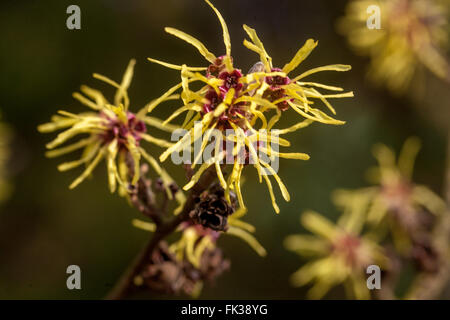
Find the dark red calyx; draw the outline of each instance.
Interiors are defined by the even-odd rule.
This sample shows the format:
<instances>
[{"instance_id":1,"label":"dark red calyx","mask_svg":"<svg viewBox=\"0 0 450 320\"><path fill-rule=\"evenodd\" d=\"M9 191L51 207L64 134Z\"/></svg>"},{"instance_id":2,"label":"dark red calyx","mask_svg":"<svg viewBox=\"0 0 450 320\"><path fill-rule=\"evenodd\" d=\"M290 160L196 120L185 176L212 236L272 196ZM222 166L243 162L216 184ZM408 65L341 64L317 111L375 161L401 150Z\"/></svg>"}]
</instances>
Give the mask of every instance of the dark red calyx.
<instances>
[{"instance_id":1,"label":"dark red calyx","mask_svg":"<svg viewBox=\"0 0 450 320\"><path fill-rule=\"evenodd\" d=\"M131 133L137 144L142 139L141 134L146 132L146 126L144 122L136 118L136 115L130 112L127 112L127 119L125 123L117 117L113 118L108 117L103 112L102 116L108 120L108 128L102 136L105 142L108 143L117 138L119 147L125 147L128 142L128 138Z\"/></svg>"}]
</instances>

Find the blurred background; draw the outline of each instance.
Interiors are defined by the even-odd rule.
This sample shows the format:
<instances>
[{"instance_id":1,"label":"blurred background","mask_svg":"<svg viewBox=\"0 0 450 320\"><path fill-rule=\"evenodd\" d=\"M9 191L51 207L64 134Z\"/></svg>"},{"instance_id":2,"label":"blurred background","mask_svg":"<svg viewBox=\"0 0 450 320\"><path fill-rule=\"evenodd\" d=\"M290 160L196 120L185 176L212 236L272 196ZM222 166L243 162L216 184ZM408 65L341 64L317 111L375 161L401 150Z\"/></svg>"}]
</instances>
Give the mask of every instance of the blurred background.
<instances>
[{"instance_id":1,"label":"blurred background","mask_svg":"<svg viewBox=\"0 0 450 320\"><path fill-rule=\"evenodd\" d=\"M44 158L45 144L55 136L38 134L36 127L60 109L76 112L86 110L70 96L82 83L102 90L109 96L114 93L106 85L92 78L92 73L97 72L116 80L120 79L130 58L137 58L134 80L130 88L131 110L137 110L179 81L179 73L147 62L148 56L177 64L204 65L203 59L194 48L164 32L165 25L178 28L198 38L213 52L220 55L224 50L220 25L210 8L202 0L178 0L26 1L2 0L0 6L0 108L3 120L14 129L8 173L13 189L12 197L0 206L0 299L98 299L104 296L151 235L130 225L132 219L140 215L121 198L108 192L104 165L99 166L94 177L70 192L68 186L80 171L59 173L55 167L63 160ZM311 161L281 160L280 173L291 194L291 201L286 203L278 196L281 213L277 216L272 208L266 187L257 182L255 170L247 170L244 194L249 211L245 219L257 227L256 235L268 252L267 257L261 258L238 239L224 236L218 242L231 262L231 269L219 278L214 285L206 285L200 299L303 299L307 288L292 288L288 277L304 263L297 255L284 249L282 242L286 235L302 232L298 218L304 209L313 209L334 220L340 215L329 198L335 188L359 188L367 185L365 178L366 169L376 163L370 152L373 143L382 142L398 150L407 137L415 135L422 139L423 147L416 162L415 181L427 185L438 194L442 194L444 175L447 128L450 117L450 94L447 85L425 71L411 86L412 93L393 95L382 86L375 86L366 79L367 58L354 55L347 45L346 39L336 32L336 19L343 15L347 1L308 0L302 1L287 0L267 1L215 0L215 4L224 17L230 30L235 65L246 72L257 60L257 56L242 45L245 34L242 23L254 27L277 65L284 66L309 37L319 40L319 45L296 72L328 64L352 64L353 70L344 73L330 72L313 77L317 81L355 91L355 98L333 100L339 119L347 121L344 127L316 124L288 137L294 147L289 151L310 153ZM72 264L79 265L82 272L82 290L68 290L66 286L66 267ZM66 9L71 3L81 7L81 30L68 30ZM168 103L156 109L154 115L165 119L176 108ZM168 170L181 182L185 179L182 169L168 166ZM332 289L327 298L345 298L343 288ZM162 151L148 147L156 156Z\"/></svg>"}]
</instances>

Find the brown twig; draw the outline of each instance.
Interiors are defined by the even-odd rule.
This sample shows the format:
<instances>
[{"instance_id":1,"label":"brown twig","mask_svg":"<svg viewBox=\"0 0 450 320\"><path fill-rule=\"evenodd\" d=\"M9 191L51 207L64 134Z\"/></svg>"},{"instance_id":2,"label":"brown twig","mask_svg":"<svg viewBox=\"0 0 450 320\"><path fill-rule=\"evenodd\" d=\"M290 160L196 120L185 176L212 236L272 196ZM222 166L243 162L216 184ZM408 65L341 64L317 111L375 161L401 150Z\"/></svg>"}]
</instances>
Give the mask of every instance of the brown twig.
<instances>
[{"instance_id":1,"label":"brown twig","mask_svg":"<svg viewBox=\"0 0 450 320\"><path fill-rule=\"evenodd\" d=\"M448 284L450 277L450 245L450 210L448 209L442 216L433 234L435 248L436 247L439 251L440 255L440 264L438 272L433 274L426 274L421 276L414 285L411 291L407 296L408 299L437 299ZM447 143L446 167L444 185L444 199L447 204L447 209L450 208L450 130L449 128Z\"/></svg>"},{"instance_id":2,"label":"brown twig","mask_svg":"<svg viewBox=\"0 0 450 320\"><path fill-rule=\"evenodd\" d=\"M157 228L155 232L148 243L129 266L111 291L107 294L106 299L111 300L117 300L126 298L133 290L135 286L134 281L135 276L139 273L147 262L153 251L158 245L160 241L164 239L174 231L183 222L189 219L189 214L195 206L195 199L212 184L216 177L215 170L210 169L205 172L197 183L193 187L189 195L183 208L182 212L168 220L161 219L157 224Z\"/></svg>"}]
</instances>

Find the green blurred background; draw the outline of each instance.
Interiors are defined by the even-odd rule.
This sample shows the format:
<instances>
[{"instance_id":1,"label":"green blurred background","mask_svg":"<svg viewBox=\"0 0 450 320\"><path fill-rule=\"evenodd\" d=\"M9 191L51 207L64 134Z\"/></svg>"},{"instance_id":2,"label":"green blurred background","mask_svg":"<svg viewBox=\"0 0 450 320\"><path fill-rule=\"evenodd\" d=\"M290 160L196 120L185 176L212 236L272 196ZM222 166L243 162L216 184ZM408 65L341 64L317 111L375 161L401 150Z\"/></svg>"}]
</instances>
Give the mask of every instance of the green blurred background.
<instances>
[{"instance_id":1,"label":"green blurred background","mask_svg":"<svg viewBox=\"0 0 450 320\"><path fill-rule=\"evenodd\" d=\"M54 135L40 135L35 129L59 109L75 112L86 110L70 96L83 83L103 90L107 94L113 94L108 87L91 77L94 71L119 80L130 58L137 58L135 76L129 92L132 110L137 110L179 81L179 73L147 62L148 56L178 64L204 65L203 59L193 47L163 32L165 26L176 27L201 39L210 50L218 55L224 51L219 23L210 8L201 0L65 1L15 1L3 0L0 5L0 107L3 119L15 129L10 169L14 192L9 201L0 207L0 299L98 299L105 295L131 260L151 235L131 226L131 219L140 216L123 199L109 193L103 164L96 171L95 176L70 192L67 187L80 171L59 173L55 167L63 160L44 158L45 145ZM344 38L335 32L335 19L343 14L346 1L311 0L305 1L217 0L213 2L222 13L230 29L235 66L246 71L256 62L257 56L242 46L244 23L256 28L275 64L285 65L307 38L319 39L319 45L300 67L299 71L322 65L338 63L352 64L352 71L344 73L325 73L314 78L328 84L341 86L356 93L354 99L336 99L333 103L338 112L338 118L348 122L343 126L315 125L289 136L295 152L305 152L311 155L311 161L281 160L280 174L293 197L288 204L278 195L281 213L277 216L271 206L266 186L258 184L253 169L247 171L244 193L249 211L246 219L257 227L257 237L269 252L267 258L260 258L238 239L224 236L218 242L232 262L231 268L212 285L206 286L200 298L212 299L277 298L303 299L307 288L291 288L288 278L303 262L299 257L283 248L282 241L286 235L300 232L299 215L304 209L313 209L333 219L340 215L330 202L330 193L337 188L358 188L367 185L364 176L367 168L375 163L370 150L375 142L384 142L398 150L407 136L416 135L422 139L423 147L417 160L415 179L441 194L445 159L445 127L449 121L449 89L432 76L424 72L407 95L394 97L382 87L376 88L366 81L365 73L368 60L354 55L347 46ZM82 272L82 291L66 289L66 267L72 264L80 265ZM81 30L68 30L66 8L73 3L81 7ZM169 103L155 110L156 115L164 119L177 107ZM185 178L181 169L169 166L170 171L182 182ZM343 290L335 288L328 298L344 298ZM158 156L161 150L149 148Z\"/></svg>"}]
</instances>

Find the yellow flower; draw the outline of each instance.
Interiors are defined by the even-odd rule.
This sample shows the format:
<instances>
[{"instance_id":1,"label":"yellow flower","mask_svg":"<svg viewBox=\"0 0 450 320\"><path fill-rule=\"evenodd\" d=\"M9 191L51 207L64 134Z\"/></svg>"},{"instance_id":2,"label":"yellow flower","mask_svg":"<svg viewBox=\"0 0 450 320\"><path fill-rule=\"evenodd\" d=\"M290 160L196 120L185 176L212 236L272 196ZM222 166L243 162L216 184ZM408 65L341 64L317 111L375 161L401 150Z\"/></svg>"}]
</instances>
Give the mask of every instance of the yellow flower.
<instances>
[{"instance_id":1,"label":"yellow flower","mask_svg":"<svg viewBox=\"0 0 450 320\"><path fill-rule=\"evenodd\" d=\"M8 181L7 176L8 171L6 167L7 162L9 161L10 153L9 145L11 137L11 130L9 126L5 124L0 122L0 203L4 202L9 196L11 192L11 185Z\"/></svg>"},{"instance_id":2,"label":"yellow flower","mask_svg":"<svg viewBox=\"0 0 450 320\"><path fill-rule=\"evenodd\" d=\"M265 73L265 80L259 89L263 92L262 96L277 106L282 111L290 108L305 118L310 120L324 123L338 125L346 122L334 119L319 109L311 107L314 103L313 99L319 99L333 114L337 114L327 98L340 98L353 97L353 92L326 94L319 93L318 89L323 89L338 92L344 91L342 88L305 80L310 75L324 71L335 71L342 72L351 70L351 65L336 64L318 67L305 71L299 75L293 77L288 75L293 71L305 60L318 44L318 41L309 38L305 43L298 51L291 61L281 69L273 66L272 58L267 53L262 42L258 37L255 30L245 25L244 29L252 41L244 40L244 45L249 49L259 54L261 62L261 68ZM277 73L272 77L271 73Z\"/></svg>"},{"instance_id":3,"label":"yellow flower","mask_svg":"<svg viewBox=\"0 0 450 320\"><path fill-rule=\"evenodd\" d=\"M365 276L367 266L374 264L383 267L386 263L386 259L383 253L383 249L368 235L360 235L363 227L364 218L352 212L343 214L335 225L324 217L314 211L307 211L301 215L301 222L304 227L316 235L291 235L286 238L284 244L287 249L313 260L303 266L291 276L291 281L294 286L302 286L310 283L314 283L313 287L308 291L308 297L312 299L320 299L333 287L340 284L345 284L349 294L353 295L357 299L369 299L370 295Z\"/></svg>"},{"instance_id":4,"label":"yellow flower","mask_svg":"<svg viewBox=\"0 0 450 320\"><path fill-rule=\"evenodd\" d=\"M423 65L440 78L450 80L450 72L448 63L442 53L448 42L448 27L446 18L448 6L444 1L428 0L353 0L348 3L345 16L338 23L338 28L341 33L347 36L349 44L358 54L370 56L371 60L368 76L377 83L384 84L395 93L405 91L419 66ZM380 29L369 29L366 24L369 17L367 10L371 5L377 5L380 9Z\"/></svg>"},{"instance_id":5,"label":"yellow flower","mask_svg":"<svg viewBox=\"0 0 450 320\"><path fill-rule=\"evenodd\" d=\"M185 222L176 229L180 234L179 239L171 244L169 249L175 256L178 261L182 262L186 260L191 263L193 267L197 269L201 268L202 258L207 251L213 251L217 246L217 240L223 234L229 234L240 238L248 244L251 248L255 250L257 254L263 257L266 255L266 251L256 239L253 235L255 228L251 225L239 219L246 213L241 208L228 218L228 226L227 230L223 232L215 231L209 228L205 228L198 224L193 224L189 222ZM134 226L140 229L152 232L156 231L156 225L150 222L134 219L132 222ZM201 281L197 286L192 295L195 296L199 294L202 287Z\"/></svg>"},{"instance_id":6,"label":"yellow flower","mask_svg":"<svg viewBox=\"0 0 450 320\"><path fill-rule=\"evenodd\" d=\"M166 185L170 185L171 179L154 158L143 149L140 144L141 140L147 141L162 147L167 147L172 145L164 140L155 138L146 132L146 124L167 131L171 131L175 128L170 125L163 125L161 120L145 115L147 106L136 114L129 111L129 99L127 91L132 79L135 61L131 59L120 84L98 73L92 76L116 88L113 104L107 100L101 92L84 85L80 87L83 94L76 92L73 97L94 111L75 114L64 111L58 111L58 114L53 116L51 122L39 126L38 130L45 133L65 129L54 140L47 144L47 148L52 149L45 154L49 157L55 157L82 149L81 158L77 160L60 164L57 169L64 171L85 165L86 167L82 174L71 183L70 188L74 188L89 176L101 160L105 159L107 167L110 192L115 192L118 182L120 195L126 195L130 184L134 185L139 178L140 162L141 157L148 161L165 182ZM77 135L86 135L83 139L71 144L55 149ZM171 197L171 191L167 192Z\"/></svg>"},{"instance_id":7,"label":"yellow flower","mask_svg":"<svg viewBox=\"0 0 450 320\"><path fill-rule=\"evenodd\" d=\"M391 224L393 236L397 249L401 250L409 248L409 238L408 234L412 235L423 229L423 215L425 211L435 215L442 215L446 209L445 202L437 195L427 187L423 185L415 184L412 180L413 167L416 156L420 148L420 140L414 137L406 140L397 160L394 151L382 144L375 145L373 149L374 156L378 159L379 166L369 170L369 179L379 185L352 191L342 189L335 194L335 200L338 205L344 208L358 208L359 215L363 216L367 215L368 222L377 225L387 217L389 221L395 221Z\"/></svg>"},{"instance_id":8,"label":"yellow flower","mask_svg":"<svg viewBox=\"0 0 450 320\"><path fill-rule=\"evenodd\" d=\"M197 224L186 222L179 226L177 230L181 235L177 241L173 242L170 248L177 256L181 261L185 258L196 267L200 267L201 258L204 250L211 249L216 247L216 243L221 234L229 234L240 238L244 241L259 255L263 257L266 255L266 251L252 234L255 232L254 226L239 219L246 213L243 209L239 209L228 218L228 227L226 231L221 232L210 229ZM153 232L157 229L154 223L143 221L135 218L132 222L134 226L140 229Z\"/></svg>"},{"instance_id":9,"label":"yellow flower","mask_svg":"<svg viewBox=\"0 0 450 320\"><path fill-rule=\"evenodd\" d=\"M284 153L274 149L273 146L290 146L290 142L278 136L289 133L305 127L315 121L332 124L340 124L345 123L334 119L319 110L311 107L312 101L307 99L318 98L335 113L326 98L352 96L352 93L332 95L321 95L314 87L338 91L343 89L310 82L300 82L305 76L324 70L348 71L350 66L336 65L313 69L302 74L291 81L287 76L309 53L315 45L314 41L309 41L283 70L272 68L270 56L261 53L262 62L258 63L246 74L235 67L231 53L231 44L227 25L219 12L209 1L205 0L216 14L222 26L226 55L217 57L207 49L205 45L192 36L173 28L165 28L167 32L193 45L209 63L209 67L189 67L185 65L176 65L149 58L150 61L181 72L181 82L171 88L159 98L153 101L149 107L150 111L164 101L181 98L184 105L176 110L164 123L165 125L181 114L187 112L182 128L189 130L179 141L165 151L160 157L161 162L165 160L172 154L191 148L199 138L203 138L200 149L192 163L192 169L201 160L210 138L214 135L216 143L212 157L202 164L184 189L188 190L195 184L206 169L214 164L221 186L225 189L228 199L230 191L236 192L241 208L245 208L240 185L241 174L245 165L251 163L257 170L260 183L264 179L268 187L274 209L278 213L279 209L276 203L271 182L268 175L273 175L285 200L289 201L290 197L288 191L270 164L276 158L282 158L308 160L309 156L303 153ZM275 131L274 127L287 107L291 108L306 118L290 127ZM243 26L254 43L245 41L246 46L255 51L264 50L253 29ZM224 161L228 164L233 163L231 171L226 179L222 171ZM199 90L190 89L193 82L203 84ZM180 95L176 93L179 89L183 90ZM204 76L199 71L207 71ZM233 133L225 132L231 128ZM218 130L220 138L215 134ZM227 146L223 148L222 141Z\"/></svg>"}]
</instances>

